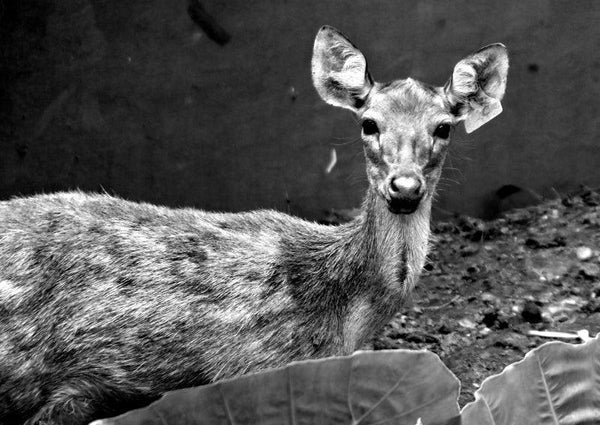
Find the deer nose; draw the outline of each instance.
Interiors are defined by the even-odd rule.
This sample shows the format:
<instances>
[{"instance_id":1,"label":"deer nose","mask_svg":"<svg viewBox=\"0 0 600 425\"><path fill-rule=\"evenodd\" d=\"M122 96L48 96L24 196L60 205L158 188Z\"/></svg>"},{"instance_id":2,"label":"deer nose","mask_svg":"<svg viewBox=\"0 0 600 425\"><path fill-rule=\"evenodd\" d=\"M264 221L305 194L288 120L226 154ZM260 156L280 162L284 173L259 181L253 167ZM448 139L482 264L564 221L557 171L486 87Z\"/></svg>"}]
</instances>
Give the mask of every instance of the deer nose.
<instances>
[{"instance_id":1,"label":"deer nose","mask_svg":"<svg viewBox=\"0 0 600 425\"><path fill-rule=\"evenodd\" d=\"M422 195L421 190L422 184L420 179L416 176L406 175L408 176L401 176L393 178L390 182L390 195L393 197L397 197L420 198Z\"/></svg>"},{"instance_id":2,"label":"deer nose","mask_svg":"<svg viewBox=\"0 0 600 425\"><path fill-rule=\"evenodd\" d=\"M415 174L399 175L391 179L388 191L390 199L388 203L389 210L395 213L399 213L408 214L414 212L418 206L421 199L424 193L424 186L421 179Z\"/></svg>"}]
</instances>

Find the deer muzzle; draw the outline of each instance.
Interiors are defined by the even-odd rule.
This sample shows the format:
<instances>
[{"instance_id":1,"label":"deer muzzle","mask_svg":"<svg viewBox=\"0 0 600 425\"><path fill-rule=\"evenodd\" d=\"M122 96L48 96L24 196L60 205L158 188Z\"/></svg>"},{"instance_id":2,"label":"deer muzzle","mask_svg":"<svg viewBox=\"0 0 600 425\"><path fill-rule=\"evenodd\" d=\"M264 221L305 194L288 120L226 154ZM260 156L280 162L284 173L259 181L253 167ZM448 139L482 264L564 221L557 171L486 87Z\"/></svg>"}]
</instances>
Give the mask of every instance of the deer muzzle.
<instances>
[{"instance_id":1,"label":"deer muzzle","mask_svg":"<svg viewBox=\"0 0 600 425\"><path fill-rule=\"evenodd\" d=\"M402 174L397 176L393 176L390 180L388 190L388 197L386 197L389 211L395 214L411 214L417 209L425 192L425 184L422 177L413 172L409 174Z\"/></svg>"}]
</instances>

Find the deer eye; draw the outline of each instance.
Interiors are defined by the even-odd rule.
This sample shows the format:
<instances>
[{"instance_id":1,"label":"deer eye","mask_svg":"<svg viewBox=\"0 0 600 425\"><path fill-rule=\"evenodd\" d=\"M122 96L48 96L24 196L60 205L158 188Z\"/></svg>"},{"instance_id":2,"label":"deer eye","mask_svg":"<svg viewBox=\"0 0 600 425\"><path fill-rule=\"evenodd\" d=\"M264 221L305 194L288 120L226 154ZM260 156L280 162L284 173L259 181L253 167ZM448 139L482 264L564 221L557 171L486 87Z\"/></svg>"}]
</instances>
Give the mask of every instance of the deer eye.
<instances>
[{"instance_id":1,"label":"deer eye","mask_svg":"<svg viewBox=\"0 0 600 425\"><path fill-rule=\"evenodd\" d=\"M379 129L377 125L374 120L370 119L365 119L362 123L362 128L365 135L372 135L378 133L379 133Z\"/></svg>"},{"instance_id":2,"label":"deer eye","mask_svg":"<svg viewBox=\"0 0 600 425\"><path fill-rule=\"evenodd\" d=\"M438 125L434 131L432 136L443 139L447 139L449 136L451 128L451 125L447 123L443 123L439 125Z\"/></svg>"}]
</instances>

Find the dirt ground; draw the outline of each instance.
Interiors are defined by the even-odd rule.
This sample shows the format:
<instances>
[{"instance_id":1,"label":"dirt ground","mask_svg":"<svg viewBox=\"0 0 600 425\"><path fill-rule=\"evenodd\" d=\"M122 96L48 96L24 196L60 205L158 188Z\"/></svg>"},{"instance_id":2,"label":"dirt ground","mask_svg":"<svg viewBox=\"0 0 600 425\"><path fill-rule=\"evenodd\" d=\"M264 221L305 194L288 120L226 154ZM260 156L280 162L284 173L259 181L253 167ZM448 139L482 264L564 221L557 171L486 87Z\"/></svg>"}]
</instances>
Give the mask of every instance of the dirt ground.
<instances>
[{"instance_id":1,"label":"dirt ground","mask_svg":"<svg viewBox=\"0 0 600 425\"><path fill-rule=\"evenodd\" d=\"M424 272L412 299L406 306L372 343L374 349L404 348L413 349L427 349L437 354L462 382L459 402L461 407L473 400L473 394L485 378L500 372L508 365L523 358L526 352L552 339L527 335L530 330L573 332L587 328L592 336L600 331L600 192L583 187L577 194L536 206L512 211L493 221L485 221L463 216L448 222L435 223L433 232L436 238Z\"/></svg>"}]
</instances>

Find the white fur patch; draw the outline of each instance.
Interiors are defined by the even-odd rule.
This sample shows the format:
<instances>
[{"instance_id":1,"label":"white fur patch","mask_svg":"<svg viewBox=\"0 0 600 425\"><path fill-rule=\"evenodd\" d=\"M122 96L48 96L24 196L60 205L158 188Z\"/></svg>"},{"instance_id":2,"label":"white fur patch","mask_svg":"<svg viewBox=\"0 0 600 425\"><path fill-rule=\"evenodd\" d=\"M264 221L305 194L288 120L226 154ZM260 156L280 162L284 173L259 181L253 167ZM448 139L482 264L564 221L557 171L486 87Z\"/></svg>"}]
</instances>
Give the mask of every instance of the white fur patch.
<instances>
[{"instance_id":1,"label":"white fur patch","mask_svg":"<svg viewBox=\"0 0 600 425\"><path fill-rule=\"evenodd\" d=\"M343 336L344 352L347 354L352 353L357 347L361 335L367 327L367 321L372 313L371 304L365 299L357 299L349 308L349 313L344 321L343 328Z\"/></svg>"},{"instance_id":2,"label":"white fur patch","mask_svg":"<svg viewBox=\"0 0 600 425\"><path fill-rule=\"evenodd\" d=\"M4 336L0 334L0 358L4 358L8 356L9 355L11 350L8 348L12 345L9 340L8 335L4 335Z\"/></svg>"},{"instance_id":3,"label":"white fur patch","mask_svg":"<svg viewBox=\"0 0 600 425\"><path fill-rule=\"evenodd\" d=\"M0 280L0 301L5 303L10 302L14 302L25 290L22 288L16 286L12 281L8 280Z\"/></svg>"},{"instance_id":4,"label":"white fur patch","mask_svg":"<svg viewBox=\"0 0 600 425\"><path fill-rule=\"evenodd\" d=\"M244 326L252 317L252 313L248 309L243 306L238 306L235 308L222 308L213 312L209 313L210 318L224 324L230 324Z\"/></svg>"}]
</instances>

